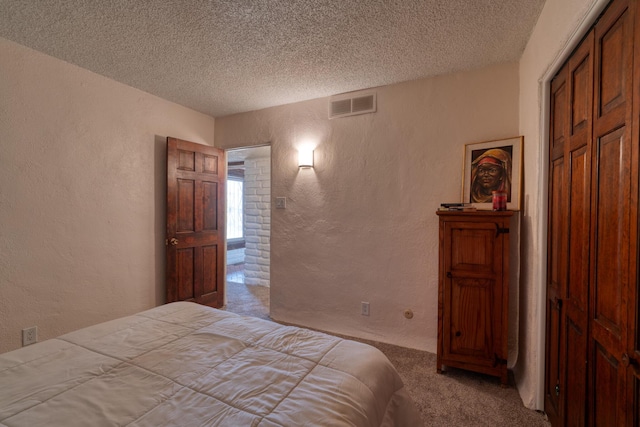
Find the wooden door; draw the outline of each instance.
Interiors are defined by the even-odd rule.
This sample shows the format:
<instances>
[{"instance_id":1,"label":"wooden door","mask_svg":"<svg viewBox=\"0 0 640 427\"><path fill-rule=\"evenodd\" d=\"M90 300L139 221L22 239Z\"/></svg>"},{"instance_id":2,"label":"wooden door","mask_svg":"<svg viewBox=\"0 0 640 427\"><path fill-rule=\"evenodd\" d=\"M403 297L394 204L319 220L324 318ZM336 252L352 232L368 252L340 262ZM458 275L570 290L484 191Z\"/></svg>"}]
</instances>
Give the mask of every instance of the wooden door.
<instances>
[{"instance_id":1,"label":"wooden door","mask_svg":"<svg viewBox=\"0 0 640 427\"><path fill-rule=\"evenodd\" d=\"M550 141L550 173L548 247L546 371L545 392L545 409L554 426L581 426L585 425L587 367L589 280L589 265L585 260L589 260L591 147L593 78L593 32L590 32L552 82Z\"/></svg>"},{"instance_id":2,"label":"wooden door","mask_svg":"<svg viewBox=\"0 0 640 427\"><path fill-rule=\"evenodd\" d=\"M631 425L628 409L627 393L630 338L635 335L633 324L629 322L629 316L636 313L636 273L638 165L637 144L631 141L634 17L635 1L615 0L595 26L595 81L592 161L593 165L592 178L590 281L590 329L591 339L589 347L590 371L590 425L601 426Z\"/></svg>"},{"instance_id":3,"label":"wooden door","mask_svg":"<svg viewBox=\"0 0 640 427\"><path fill-rule=\"evenodd\" d=\"M567 73L570 105L566 122L568 138L565 148L565 178L568 190L565 208L567 224L566 230L567 252L562 255L566 261L566 285L561 296L563 352L561 369L562 377L560 392L563 402L566 425L580 427L585 425L585 410L587 403L587 353L589 330L588 322L589 292L590 287L589 274L589 264L584 261L589 259L590 228L591 218L590 212L591 196L591 152L593 77L593 57L594 41L593 32L589 32L569 61Z\"/></svg>"},{"instance_id":4,"label":"wooden door","mask_svg":"<svg viewBox=\"0 0 640 427\"><path fill-rule=\"evenodd\" d=\"M638 331L638 159L640 95L640 52L637 1L613 0L577 49L552 82L551 93L547 302L545 409L553 426L640 426L640 355Z\"/></svg>"},{"instance_id":5,"label":"wooden door","mask_svg":"<svg viewBox=\"0 0 640 427\"><path fill-rule=\"evenodd\" d=\"M221 307L224 302L224 285L225 187L226 165L224 151L216 148L173 138L167 138L167 302L180 301L191 301L215 307Z\"/></svg>"},{"instance_id":6,"label":"wooden door","mask_svg":"<svg viewBox=\"0 0 640 427\"><path fill-rule=\"evenodd\" d=\"M568 107L569 103L568 74L568 67L566 64L551 83L551 109L550 134L548 240L546 319L545 400L545 411L553 426L564 426L564 399L561 399L561 391L564 387L562 364L566 346L563 332L562 303L566 288L567 254L567 199L565 159L565 148L568 144Z\"/></svg>"}]
</instances>

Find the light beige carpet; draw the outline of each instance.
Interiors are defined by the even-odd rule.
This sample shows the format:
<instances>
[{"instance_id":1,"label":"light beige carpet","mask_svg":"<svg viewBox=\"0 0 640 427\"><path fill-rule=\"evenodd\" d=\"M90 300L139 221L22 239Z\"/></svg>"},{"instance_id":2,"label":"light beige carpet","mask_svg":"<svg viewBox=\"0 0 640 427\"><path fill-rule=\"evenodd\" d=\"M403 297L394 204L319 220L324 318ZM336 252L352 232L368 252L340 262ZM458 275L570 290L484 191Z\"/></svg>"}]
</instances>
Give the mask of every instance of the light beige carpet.
<instances>
[{"instance_id":1,"label":"light beige carpet","mask_svg":"<svg viewBox=\"0 0 640 427\"><path fill-rule=\"evenodd\" d=\"M502 426L509 427L550 426L544 414L525 408L514 385L503 389L498 378L452 368L443 374L436 374L436 354L355 338L350 338L372 345L381 350L395 366L399 373L422 416L426 426L461 427L489 426L494 427ZM248 286L239 283L227 282L227 310L240 314L269 319L269 288L257 286Z\"/></svg>"}]
</instances>

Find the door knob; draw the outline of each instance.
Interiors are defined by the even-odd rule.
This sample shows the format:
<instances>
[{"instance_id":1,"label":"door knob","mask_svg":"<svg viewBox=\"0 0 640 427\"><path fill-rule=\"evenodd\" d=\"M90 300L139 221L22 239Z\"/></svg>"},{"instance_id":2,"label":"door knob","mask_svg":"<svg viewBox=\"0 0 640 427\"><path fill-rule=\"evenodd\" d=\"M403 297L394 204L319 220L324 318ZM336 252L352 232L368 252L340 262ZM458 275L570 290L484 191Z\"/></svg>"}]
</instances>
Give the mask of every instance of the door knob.
<instances>
[{"instance_id":1,"label":"door knob","mask_svg":"<svg viewBox=\"0 0 640 427\"><path fill-rule=\"evenodd\" d=\"M178 245L178 238L177 240L174 236L174 238L171 238L169 242L172 246L174 246Z\"/></svg>"}]
</instances>

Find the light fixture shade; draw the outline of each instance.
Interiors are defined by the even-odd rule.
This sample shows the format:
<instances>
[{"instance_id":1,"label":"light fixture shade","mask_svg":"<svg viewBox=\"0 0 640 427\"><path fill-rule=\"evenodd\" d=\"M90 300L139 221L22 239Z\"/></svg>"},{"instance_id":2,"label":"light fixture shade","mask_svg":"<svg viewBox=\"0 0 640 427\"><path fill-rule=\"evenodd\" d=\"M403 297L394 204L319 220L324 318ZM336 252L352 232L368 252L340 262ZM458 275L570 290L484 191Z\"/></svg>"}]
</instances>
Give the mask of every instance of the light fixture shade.
<instances>
[{"instance_id":1,"label":"light fixture shade","mask_svg":"<svg viewBox=\"0 0 640 427\"><path fill-rule=\"evenodd\" d=\"M298 166L302 168L312 168L314 165L313 160L314 162L314 150L310 149L303 148L298 151Z\"/></svg>"}]
</instances>

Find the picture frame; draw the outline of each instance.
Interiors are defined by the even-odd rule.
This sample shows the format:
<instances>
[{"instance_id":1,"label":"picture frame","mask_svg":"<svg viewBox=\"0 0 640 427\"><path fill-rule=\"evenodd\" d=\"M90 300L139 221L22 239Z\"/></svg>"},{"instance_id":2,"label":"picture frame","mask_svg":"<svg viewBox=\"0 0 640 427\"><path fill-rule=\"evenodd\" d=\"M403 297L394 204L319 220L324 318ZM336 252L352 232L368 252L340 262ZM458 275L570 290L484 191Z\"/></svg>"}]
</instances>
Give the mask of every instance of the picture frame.
<instances>
[{"instance_id":1,"label":"picture frame","mask_svg":"<svg viewBox=\"0 0 640 427\"><path fill-rule=\"evenodd\" d=\"M497 190L507 192L507 210L517 211L521 209L521 198L523 157L522 153L524 136L518 136L509 138L465 144L464 159L462 194L462 202L470 204L480 210L493 210L492 191Z\"/></svg>"}]
</instances>

